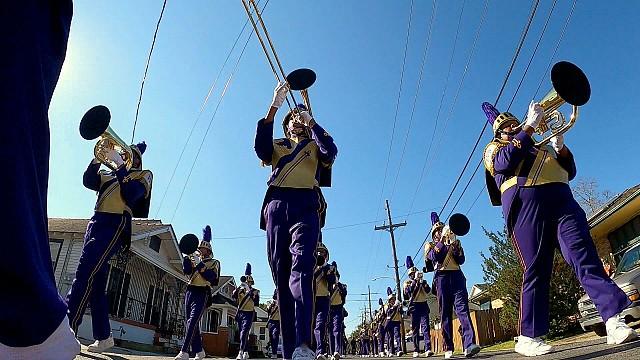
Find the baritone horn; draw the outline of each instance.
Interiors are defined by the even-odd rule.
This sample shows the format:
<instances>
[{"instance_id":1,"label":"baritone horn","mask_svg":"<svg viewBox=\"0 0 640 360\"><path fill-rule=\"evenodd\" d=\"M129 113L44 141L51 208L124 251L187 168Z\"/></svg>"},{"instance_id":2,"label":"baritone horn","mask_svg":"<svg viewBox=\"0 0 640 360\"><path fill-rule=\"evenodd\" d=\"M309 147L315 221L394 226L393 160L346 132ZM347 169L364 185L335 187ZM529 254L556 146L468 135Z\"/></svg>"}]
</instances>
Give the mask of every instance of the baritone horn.
<instances>
[{"instance_id":1,"label":"baritone horn","mask_svg":"<svg viewBox=\"0 0 640 360\"><path fill-rule=\"evenodd\" d=\"M115 132L109 125L111 117L109 109L105 106L101 105L97 105L86 112L82 118L79 129L81 135L84 139L89 140L99 139L94 148L94 157L106 166L113 170L117 169L117 165L106 156L108 151L112 149L116 151L122 157L127 169L131 168L133 161L133 152L130 147Z\"/></svg>"},{"instance_id":2,"label":"baritone horn","mask_svg":"<svg viewBox=\"0 0 640 360\"><path fill-rule=\"evenodd\" d=\"M588 79L579 67L569 62L562 61L557 63L552 67L551 74L552 89L539 102L544 111L543 117L535 131L535 133L543 139L536 140L535 145L540 146L545 144L553 137L566 132L575 125L579 111L579 107L583 105L589 101L591 92L590 85ZM568 122L559 108L566 103L572 105L572 113Z\"/></svg>"}]
</instances>

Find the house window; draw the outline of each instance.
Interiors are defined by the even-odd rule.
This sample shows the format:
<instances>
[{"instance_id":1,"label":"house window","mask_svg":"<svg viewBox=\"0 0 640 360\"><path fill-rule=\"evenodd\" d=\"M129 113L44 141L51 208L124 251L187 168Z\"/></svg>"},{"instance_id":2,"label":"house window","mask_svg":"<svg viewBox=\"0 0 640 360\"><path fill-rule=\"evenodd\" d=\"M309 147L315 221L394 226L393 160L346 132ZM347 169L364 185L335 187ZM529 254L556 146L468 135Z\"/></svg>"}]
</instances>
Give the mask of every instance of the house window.
<instances>
[{"instance_id":1,"label":"house window","mask_svg":"<svg viewBox=\"0 0 640 360\"><path fill-rule=\"evenodd\" d=\"M49 243L50 245L50 252L53 270L55 271L56 269L61 250L63 242L63 240L61 239L50 239Z\"/></svg>"},{"instance_id":2,"label":"house window","mask_svg":"<svg viewBox=\"0 0 640 360\"><path fill-rule=\"evenodd\" d=\"M619 228L611 232L608 236L608 240L610 241L613 253L617 253L626 248L630 245L630 241L640 236L640 216L637 216ZM620 253L617 257L621 257L624 254Z\"/></svg>"},{"instance_id":3,"label":"house window","mask_svg":"<svg viewBox=\"0 0 640 360\"><path fill-rule=\"evenodd\" d=\"M109 314L116 317L125 318L125 313L129 287L131 278L131 275L124 272L123 270L116 267L111 267L111 274L109 277L109 281L107 285L107 296L109 308Z\"/></svg>"},{"instance_id":4,"label":"house window","mask_svg":"<svg viewBox=\"0 0 640 360\"><path fill-rule=\"evenodd\" d=\"M160 248L161 240L159 236L155 235L150 238L149 247L153 250L157 252L159 252Z\"/></svg>"},{"instance_id":5,"label":"house window","mask_svg":"<svg viewBox=\"0 0 640 360\"><path fill-rule=\"evenodd\" d=\"M480 304L480 309L483 310L488 310L492 308L491 304L491 300L488 300L483 303Z\"/></svg>"},{"instance_id":6,"label":"house window","mask_svg":"<svg viewBox=\"0 0 640 360\"><path fill-rule=\"evenodd\" d=\"M266 328L264 327L260 327L259 332L259 339L263 341L266 340Z\"/></svg>"}]
</instances>

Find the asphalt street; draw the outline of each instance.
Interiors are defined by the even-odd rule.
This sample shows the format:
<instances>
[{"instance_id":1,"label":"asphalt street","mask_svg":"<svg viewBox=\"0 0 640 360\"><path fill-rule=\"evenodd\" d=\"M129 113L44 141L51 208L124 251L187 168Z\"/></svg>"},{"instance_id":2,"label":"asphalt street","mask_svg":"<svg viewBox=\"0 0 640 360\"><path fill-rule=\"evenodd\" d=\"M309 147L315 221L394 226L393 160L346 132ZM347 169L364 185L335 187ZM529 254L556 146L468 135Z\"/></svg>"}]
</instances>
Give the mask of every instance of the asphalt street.
<instances>
[{"instance_id":1,"label":"asphalt street","mask_svg":"<svg viewBox=\"0 0 640 360\"><path fill-rule=\"evenodd\" d=\"M556 346L555 351L548 355L536 357L536 360L559 359L567 360L600 359L611 359L620 360L633 359L635 360L640 359L640 339L629 343L613 346L606 344L605 338L598 338L598 339ZM112 349L112 351L101 354L96 354L88 353L85 346L83 346L82 354L77 356L75 360L172 360L175 355L171 356L147 353L136 352L118 348ZM479 359L509 359L524 358L509 350L494 352L481 352L474 358ZM443 359L442 355L431 357L431 359ZM461 354L453 357L459 359L465 359ZM411 357L403 357L406 360ZM352 360L357 358L350 357Z\"/></svg>"}]
</instances>

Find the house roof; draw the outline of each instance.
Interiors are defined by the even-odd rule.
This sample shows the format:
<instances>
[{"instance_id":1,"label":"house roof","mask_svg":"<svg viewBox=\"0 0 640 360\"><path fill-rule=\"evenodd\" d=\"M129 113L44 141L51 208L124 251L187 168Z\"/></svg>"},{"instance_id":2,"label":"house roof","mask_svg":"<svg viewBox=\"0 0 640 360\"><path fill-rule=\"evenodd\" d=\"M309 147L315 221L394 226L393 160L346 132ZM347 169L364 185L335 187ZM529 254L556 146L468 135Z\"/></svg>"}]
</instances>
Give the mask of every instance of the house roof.
<instances>
[{"instance_id":1,"label":"house roof","mask_svg":"<svg viewBox=\"0 0 640 360\"><path fill-rule=\"evenodd\" d=\"M78 219L56 218L49 218L48 223L49 231L79 233L85 234L89 219ZM163 224L161 220L151 219L134 219L132 222L132 236L139 234L161 229L171 225L168 224Z\"/></svg>"},{"instance_id":2,"label":"house roof","mask_svg":"<svg viewBox=\"0 0 640 360\"><path fill-rule=\"evenodd\" d=\"M634 186L627 189L612 199L607 203L599 209L589 216L588 221L590 226L594 226L598 222L604 219L609 210L613 209L634 197L640 195L640 183Z\"/></svg>"},{"instance_id":3,"label":"house roof","mask_svg":"<svg viewBox=\"0 0 640 360\"><path fill-rule=\"evenodd\" d=\"M223 295L219 293L214 295L213 294L212 300L214 304L227 304L233 306L235 306L235 303L230 299Z\"/></svg>"}]
</instances>

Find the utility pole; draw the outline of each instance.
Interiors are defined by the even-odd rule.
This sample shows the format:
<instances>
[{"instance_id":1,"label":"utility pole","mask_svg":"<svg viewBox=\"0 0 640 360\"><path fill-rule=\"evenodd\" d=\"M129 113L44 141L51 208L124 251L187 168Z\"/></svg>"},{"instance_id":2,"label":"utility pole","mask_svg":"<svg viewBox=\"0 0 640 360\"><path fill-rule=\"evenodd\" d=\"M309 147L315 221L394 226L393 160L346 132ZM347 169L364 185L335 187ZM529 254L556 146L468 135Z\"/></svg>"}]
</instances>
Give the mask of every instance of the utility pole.
<instances>
[{"instance_id":1,"label":"utility pole","mask_svg":"<svg viewBox=\"0 0 640 360\"><path fill-rule=\"evenodd\" d=\"M372 310L371 299L371 294L370 285L368 285L368 295L369 313L371 322L373 322Z\"/></svg>"},{"instance_id":2,"label":"utility pole","mask_svg":"<svg viewBox=\"0 0 640 360\"><path fill-rule=\"evenodd\" d=\"M386 207L388 218L388 225L375 226L374 230L381 230L388 231L390 234L394 264L395 275L397 295L397 300L399 304L402 304L402 293L400 284L400 280L398 268L398 263L394 233L395 228L406 226L406 221L401 223L394 224L392 220L390 208L388 200L385 200ZM404 320L401 316L401 345L403 353L406 353L406 346L405 335Z\"/></svg>"}]
</instances>

